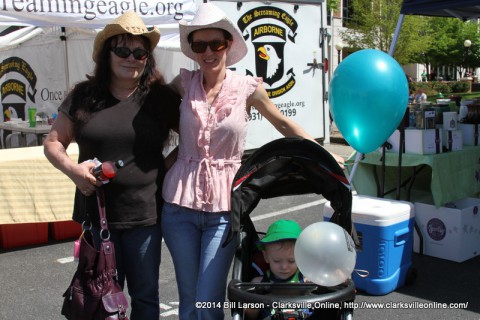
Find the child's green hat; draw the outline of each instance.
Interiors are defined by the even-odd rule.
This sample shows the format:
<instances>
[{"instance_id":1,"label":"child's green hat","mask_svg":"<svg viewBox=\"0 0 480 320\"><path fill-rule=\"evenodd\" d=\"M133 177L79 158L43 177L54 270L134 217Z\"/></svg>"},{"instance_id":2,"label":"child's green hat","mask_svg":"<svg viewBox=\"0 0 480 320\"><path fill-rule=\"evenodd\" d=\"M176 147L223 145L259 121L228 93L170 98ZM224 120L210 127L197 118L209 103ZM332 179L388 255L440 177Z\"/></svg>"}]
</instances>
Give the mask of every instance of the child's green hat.
<instances>
[{"instance_id":1,"label":"child's green hat","mask_svg":"<svg viewBox=\"0 0 480 320\"><path fill-rule=\"evenodd\" d=\"M296 240L302 231L302 230L298 223L292 220L279 220L270 225L264 238L258 241L257 245L260 249L264 250L264 244L272 243L280 241L289 240Z\"/></svg>"}]
</instances>

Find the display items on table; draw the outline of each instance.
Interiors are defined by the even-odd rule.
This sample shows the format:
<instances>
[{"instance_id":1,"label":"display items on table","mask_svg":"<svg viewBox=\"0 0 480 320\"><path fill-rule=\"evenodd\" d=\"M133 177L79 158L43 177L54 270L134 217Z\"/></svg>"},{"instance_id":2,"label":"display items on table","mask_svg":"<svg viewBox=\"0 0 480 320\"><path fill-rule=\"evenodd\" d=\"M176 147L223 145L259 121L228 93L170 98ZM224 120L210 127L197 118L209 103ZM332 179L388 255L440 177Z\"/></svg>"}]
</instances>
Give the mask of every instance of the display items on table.
<instances>
[{"instance_id":1,"label":"display items on table","mask_svg":"<svg viewBox=\"0 0 480 320\"><path fill-rule=\"evenodd\" d=\"M420 252L421 244L423 244L423 254L456 262L462 262L472 258L480 254L480 199L476 198L467 198L448 203L444 206L440 207L430 204L415 202L415 218L421 233L421 237L415 233L414 242L414 252Z\"/></svg>"},{"instance_id":2,"label":"display items on table","mask_svg":"<svg viewBox=\"0 0 480 320\"><path fill-rule=\"evenodd\" d=\"M457 130L457 122L458 114L455 112L443 112L443 129L446 130Z\"/></svg>"},{"instance_id":3,"label":"display items on table","mask_svg":"<svg viewBox=\"0 0 480 320\"><path fill-rule=\"evenodd\" d=\"M463 145L470 146L475 146L479 145L478 140L479 129L478 127L480 124L480 100L463 100L461 104L458 116L458 121L457 125L458 129L462 131Z\"/></svg>"},{"instance_id":4,"label":"display items on table","mask_svg":"<svg viewBox=\"0 0 480 320\"><path fill-rule=\"evenodd\" d=\"M459 122L466 122L470 120L472 120L472 115L469 115L469 110L468 105L475 104L476 102L476 100L464 100L460 102L459 113Z\"/></svg>"},{"instance_id":5,"label":"display items on table","mask_svg":"<svg viewBox=\"0 0 480 320\"><path fill-rule=\"evenodd\" d=\"M480 123L480 100L474 100L474 101L466 105L467 109L467 113L466 117L462 120L462 122L467 123Z\"/></svg>"},{"instance_id":6,"label":"display items on table","mask_svg":"<svg viewBox=\"0 0 480 320\"><path fill-rule=\"evenodd\" d=\"M405 152L409 153L418 154L437 154L442 152L442 139L441 130L433 128L435 129L427 129L423 130L417 129L411 129L405 130Z\"/></svg>"},{"instance_id":7,"label":"display items on table","mask_svg":"<svg viewBox=\"0 0 480 320\"><path fill-rule=\"evenodd\" d=\"M352 219L362 246L357 251L357 257L355 269L352 275L356 288L373 295L385 295L408 283L413 275L412 266L412 259L414 228L414 208L411 202L384 199L360 195L352 197ZM332 217L333 210L329 201L324 206L323 218L326 222Z\"/></svg>"},{"instance_id":8,"label":"display items on table","mask_svg":"<svg viewBox=\"0 0 480 320\"><path fill-rule=\"evenodd\" d=\"M405 134L405 139L404 143L405 147L405 153L417 154L421 154L425 155L430 154L436 154L444 152L459 151L463 149L463 145L478 145L478 125L469 125L458 123L457 129L453 130L445 130L443 125L437 125L437 128L433 129L422 129L408 128L404 130ZM400 138L400 131L396 130L389 138L387 141L389 145L388 152L399 152L401 143ZM468 131L463 131L465 127Z\"/></svg>"},{"instance_id":9,"label":"display items on table","mask_svg":"<svg viewBox=\"0 0 480 320\"><path fill-rule=\"evenodd\" d=\"M420 154L434 154L442 152L442 137L441 130L437 129L428 129L424 130L418 129L409 129L405 131L405 152L409 153Z\"/></svg>"},{"instance_id":10,"label":"display items on table","mask_svg":"<svg viewBox=\"0 0 480 320\"><path fill-rule=\"evenodd\" d=\"M436 114L434 109L432 108L426 108L424 109L416 110L415 113L415 127L418 129L434 129L435 127L435 116Z\"/></svg>"},{"instance_id":11,"label":"display items on table","mask_svg":"<svg viewBox=\"0 0 480 320\"><path fill-rule=\"evenodd\" d=\"M438 104L434 106L433 107L433 108L435 112L435 124L438 125L442 124L443 125L444 118L443 115L444 113L451 112L451 108L450 105Z\"/></svg>"},{"instance_id":12,"label":"display items on table","mask_svg":"<svg viewBox=\"0 0 480 320\"><path fill-rule=\"evenodd\" d=\"M405 152L415 154L436 154L442 152L442 136L441 129L419 129L409 128L405 130ZM391 146L391 148L387 150L390 152L398 152L400 149L401 140L400 142L400 131L396 129L387 141Z\"/></svg>"},{"instance_id":13,"label":"display items on table","mask_svg":"<svg viewBox=\"0 0 480 320\"><path fill-rule=\"evenodd\" d=\"M478 146L479 144L479 124L468 124L459 122L457 125L462 134L463 145Z\"/></svg>"},{"instance_id":14,"label":"display items on table","mask_svg":"<svg viewBox=\"0 0 480 320\"><path fill-rule=\"evenodd\" d=\"M443 146L445 149L445 151L459 151L463 149L463 134L461 130L447 130L443 129L442 132L442 140Z\"/></svg>"}]
</instances>

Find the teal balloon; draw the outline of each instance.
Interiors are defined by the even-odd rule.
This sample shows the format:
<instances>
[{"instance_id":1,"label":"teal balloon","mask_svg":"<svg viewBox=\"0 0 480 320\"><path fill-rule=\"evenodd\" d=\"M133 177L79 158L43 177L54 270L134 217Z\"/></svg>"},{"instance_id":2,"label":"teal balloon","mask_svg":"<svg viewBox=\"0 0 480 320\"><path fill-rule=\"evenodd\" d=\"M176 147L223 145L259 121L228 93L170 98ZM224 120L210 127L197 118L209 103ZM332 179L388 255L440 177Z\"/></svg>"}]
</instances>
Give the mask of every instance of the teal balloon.
<instances>
[{"instance_id":1,"label":"teal balloon","mask_svg":"<svg viewBox=\"0 0 480 320\"><path fill-rule=\"evenodd\" d=\"M399 125L404 116L407 107L409 90L405 73L397 61L387 54L381 51L372 49L366 49L351 54L341 62L334 72L330 85L329 97L331 113L337 127L346 141L357 151L364 154L374 151L386 141Z\"/></svg>"}]
</instances>

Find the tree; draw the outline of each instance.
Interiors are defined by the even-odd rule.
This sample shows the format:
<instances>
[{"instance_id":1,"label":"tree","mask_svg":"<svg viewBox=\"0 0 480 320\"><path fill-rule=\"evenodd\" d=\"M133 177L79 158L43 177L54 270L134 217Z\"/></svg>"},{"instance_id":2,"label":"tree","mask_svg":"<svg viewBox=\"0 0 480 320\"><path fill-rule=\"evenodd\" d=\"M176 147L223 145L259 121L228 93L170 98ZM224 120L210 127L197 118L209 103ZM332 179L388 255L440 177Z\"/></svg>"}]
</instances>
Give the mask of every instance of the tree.
<instances>
[{"instance_id":1,"label":"tree","mask_svg":"<svg viewBox=\"0 0 480 320\"><path fill-rule=\"evenodd\" d=\"M430 36L432 40L431 45L425 53L434 67L445 66L450 66L457 67L457 71L461 74L464 69L468 67L473 68L479 66L479 43L480 39L478 31L478 23L473 21L464 22L455 18L438 18L436 19L431 19L430 24L431 35ZM465 48L464 43L467 39L471 41L472 45L470 48Z\"/></svg>"},{"instance_id":2,"label":"tree","mask_svg":"<svg viewBox=\"0 0 480 320\"><path fill-rule=\"evenodd\" d=\"M429 30L430 26L428 21L432 18L420 16L406 16L403 23L395 48L393 56L400 64L418 63L428 65L429 63L428 56L424 55L431 47L433 41L431 33ZM391 44L390 42L389 47L390 49Z\"/></svg>"},{"instance_id":3,"label":"tree","mask_svg":"<svg viewBox=\"0 0 480 320\"><path fill-rule=\"evenodd\" d=\"M355 50L369 48L375 48L387 52L392 39L400 12L400 8L402 0L353 0L351 4L353 13L352 19L347 26L349 29L341 34L343 40L351 49Z\"/></svg>"},{"instance_id":4,"label":"tree","mask_svg":"<svg viewBox=\"0 0 480 320\"><path fill-rule=\"evenodd\" d=\"M406 15L396 45L393 57L401 64L417 63L434 66L459 66L480 67L480 41L478 23L473 21L464 22L456 18L433 17ZM353 51L369 48L375 48L385 52L389 51L400 13L402 0L354 0L351 2L353 16L348 26L348 30L341 33L342 40ZM472 45L468 50L463 46L466 39L472 40Z\"/></svg>"},{"instance_id":5,"label":"tree","mask_svg":"<svg viewBox=\"0 0 480 320\"><path fill-rule=\"evenodd\" d=\"M339 1L340 0L327 0L327 11L330 12L330 11L338 9Z\"/></svg>"}]
</instances>

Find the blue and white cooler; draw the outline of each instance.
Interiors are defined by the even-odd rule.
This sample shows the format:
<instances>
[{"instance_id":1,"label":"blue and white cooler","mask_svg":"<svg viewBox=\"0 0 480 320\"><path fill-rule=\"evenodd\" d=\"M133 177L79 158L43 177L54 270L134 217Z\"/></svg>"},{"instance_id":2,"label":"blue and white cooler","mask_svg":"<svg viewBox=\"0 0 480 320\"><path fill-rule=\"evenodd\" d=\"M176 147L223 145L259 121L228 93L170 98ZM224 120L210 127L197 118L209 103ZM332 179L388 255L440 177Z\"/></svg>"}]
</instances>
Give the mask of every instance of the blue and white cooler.
<instances>
[{"instance_id":1,"label":"blue and white cooler","mask_svg":"<svg viewBox=\"0 0 480 320\"><path fill-rule=\"evenodd\" d=\"M352 217L361 245L357 252L357 257L355 269L352 275L356 288L373 295L385 295L404 285L408 276L412 271L412 259L414 228L414 205L409 202L384 199L360 195L354 195L352 205ZM334 213L329 201L324 205L324 220L328 221ZM358 274L356 270L362 275Z\"/></svg>"}]
</instances>

